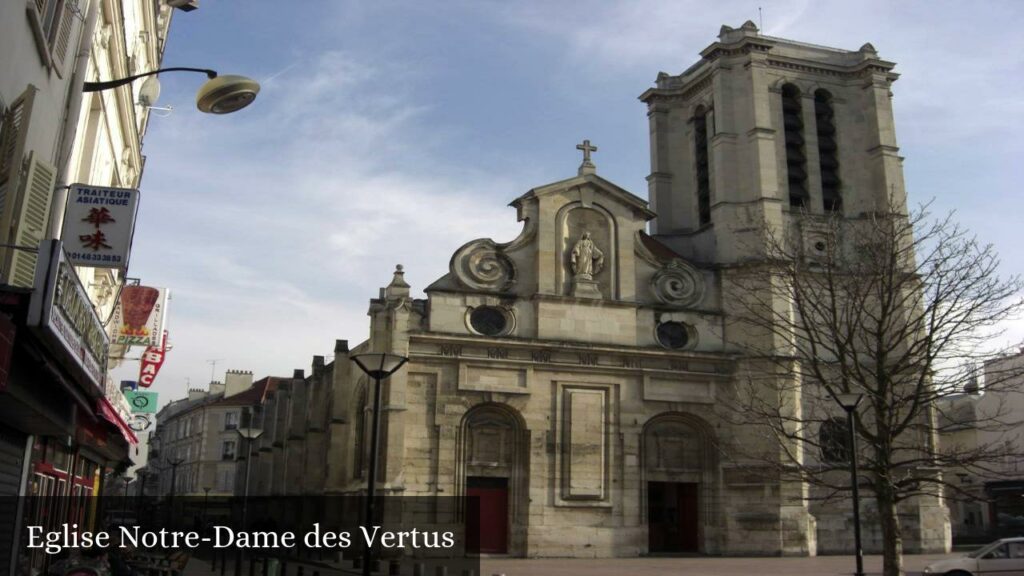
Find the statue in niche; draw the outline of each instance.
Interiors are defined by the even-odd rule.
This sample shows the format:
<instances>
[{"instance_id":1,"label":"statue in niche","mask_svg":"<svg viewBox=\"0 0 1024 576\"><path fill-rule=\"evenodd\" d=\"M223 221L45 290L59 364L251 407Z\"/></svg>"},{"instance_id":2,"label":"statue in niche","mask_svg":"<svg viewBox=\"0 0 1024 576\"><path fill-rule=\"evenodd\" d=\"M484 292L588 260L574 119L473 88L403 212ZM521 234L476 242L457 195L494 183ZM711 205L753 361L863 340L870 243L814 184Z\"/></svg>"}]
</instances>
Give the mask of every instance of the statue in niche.
<instances>
[{"instance_id":1,"label":"statue in niche","mask_svg":"<svg viewBox=\"0 0 1024 576\"><path fill-rule=\"evenodd\" d=\"M572 250L570 258L571 269L574 275L577 279L592 280L594 275L600 272L603 266L604 260L603 252L595 245L591 238L590 232L584 231Z\"/></svg>"},{"instance_id":2,"label":"statue in niche","mask_svg":"<svg viewBox=\"0 0 1024 576\"><path fill-rule=\"evenodd\" d=\"M602 270L604 262L604 254L595 244L591 238L591 233L585 230L570 252L570 268L573 274L571 294L576 297L602 299L598 283L592 278Z\"/></svg>"}]
</instances>

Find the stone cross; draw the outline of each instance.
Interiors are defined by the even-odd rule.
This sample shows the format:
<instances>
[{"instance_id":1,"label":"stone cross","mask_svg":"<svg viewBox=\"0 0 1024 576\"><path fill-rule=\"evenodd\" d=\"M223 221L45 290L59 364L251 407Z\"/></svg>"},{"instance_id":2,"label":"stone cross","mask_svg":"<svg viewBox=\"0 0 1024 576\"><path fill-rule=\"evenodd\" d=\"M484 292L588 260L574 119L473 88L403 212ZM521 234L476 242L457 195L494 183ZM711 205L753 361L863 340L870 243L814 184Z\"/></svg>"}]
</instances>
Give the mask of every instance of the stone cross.
<instances>
[{"instance_id":1,"label":"stone cross","mask_svg":"<svg viewBox=\"0 0 1024 576\"><path fill-rule=\"evenodd\" d=\"M576 149L583 151L583 161L580 166L578 171L579 175L588 174L592 174L596 172L596 167L591 160L591 152L595 152L599 149L595 146L592 146L589 140L585 139L581 144L576 145Z\"/></svg>"}]
</instances>

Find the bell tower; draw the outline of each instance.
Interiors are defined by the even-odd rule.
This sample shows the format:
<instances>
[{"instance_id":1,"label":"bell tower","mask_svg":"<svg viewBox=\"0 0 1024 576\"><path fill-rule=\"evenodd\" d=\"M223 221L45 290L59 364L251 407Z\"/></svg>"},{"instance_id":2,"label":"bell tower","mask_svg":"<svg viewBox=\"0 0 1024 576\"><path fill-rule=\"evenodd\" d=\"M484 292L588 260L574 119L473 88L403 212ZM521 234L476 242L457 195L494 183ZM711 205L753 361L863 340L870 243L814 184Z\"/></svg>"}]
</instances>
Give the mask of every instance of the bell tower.
<instances>
[{"instance_id":1,"label":"bell tower","mask_svg":"<svg viewBox=\"0 0 1024 576\"><path fill-rule=\"evenodd\" d=\"M650 127L651 172L648 177L650 204L657 214L651 232L678 252L698 262L730 264L757 256L757 236L765 229L797 225L804 218L833 212L849 218L886 207L890 195L900 207L905 203L902 167L894 131L890 86L898 78L892 62L882 60L870 43L852 52L761 35L750 20L737 29L723 25L717 41L701 51L701 59L679 75L659 74L655 86L639 97L647 104Z\"/></svg>"}]
</instances>

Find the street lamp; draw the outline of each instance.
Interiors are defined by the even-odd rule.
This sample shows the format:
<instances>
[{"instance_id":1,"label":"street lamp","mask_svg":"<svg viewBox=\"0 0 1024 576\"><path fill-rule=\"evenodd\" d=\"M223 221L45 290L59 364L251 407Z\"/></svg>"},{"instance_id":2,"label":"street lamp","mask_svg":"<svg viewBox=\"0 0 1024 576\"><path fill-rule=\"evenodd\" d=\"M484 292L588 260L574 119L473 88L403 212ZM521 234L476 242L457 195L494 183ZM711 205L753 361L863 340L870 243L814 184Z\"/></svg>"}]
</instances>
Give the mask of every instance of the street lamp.
<instances>
[{"instance_id":1,"label":"street lamp","mask_svg":"<svg viewBox=\"0 0 1024 576\"><path fill-rule=\"evenodd\" d=\"M856 393L835 394L835 399L847 414L849 452L854 524L856 570L855 576L864 576L859 507L859 498L857 468L857 449L855 423L856 409L863 398L863 394Z\"/></svg>"},{"instance_id":2,"label":"street lamp","mask_svg":"<svg viewBox=\"0 0 1024 576\"><path fill-rule=\"evenodd\" d=\"M367 497L365 509L365 519L367 528L371 527L374 514L374 504L375 488L377 477L377 463L379 447L380 412L381 396L381 382L400 369L409 359L399 355L383 353L365 353L351 356L351 360L355 362L364 373L373 378L375 382L372 429L367 486ZM365 548L362 570L363 576L371 576L372 570L372 545Z\"/></svg>"},{"instance_id":3,"label":"street lamp","mask_svg":"<svg viewBox=\"0 0 1024 576\"><path fill-rule=\"evenodd\" d=\"M208 523L207 511L208 509L208 497L212 487L203 487L204 494L203 509L202 518L203 516L203 531L205 532L206 527Z\"/></svg>"},{"instance_id":4,"label":"street lamp","mask_svg":"<svg viewBox=\"0 0 1024 576\"><path fill-rule=\"evenodd\" d=\"M243 426L236 428L236 433L246 442L246 464L243 488L243 492L242 509L240 530L245 530L247 521L247 505L252 452L252 443L262 435L263 430L255 426L252 412L247 411L243 413ZM235 566L235 576L240 576L241 572L241 565L242 549L240 546L237 550L237 554Z\"/></svg>"},{"instance_id":5,"label":"street lamp","mask_svg":"<svg viewBox=\"0 0 1024 576\"><path fill-rule=\"evenodd\" d=\"M254 101L261 87L255 80L243 76L233 75L218 76L216 71L208 69L181 67L170 67L114 80L99 82L85 82L82 89L85 93L102 91L126 85L142 77L153 76L166 72L187 71L207 74L208 80L197 92L196 102L199 110L206 113L223 114L234 112L247 106ZM159 92L158 85L150 84L150 89ZM150 97L151 101L156 97Z\"/></svg>"}]
</instances>

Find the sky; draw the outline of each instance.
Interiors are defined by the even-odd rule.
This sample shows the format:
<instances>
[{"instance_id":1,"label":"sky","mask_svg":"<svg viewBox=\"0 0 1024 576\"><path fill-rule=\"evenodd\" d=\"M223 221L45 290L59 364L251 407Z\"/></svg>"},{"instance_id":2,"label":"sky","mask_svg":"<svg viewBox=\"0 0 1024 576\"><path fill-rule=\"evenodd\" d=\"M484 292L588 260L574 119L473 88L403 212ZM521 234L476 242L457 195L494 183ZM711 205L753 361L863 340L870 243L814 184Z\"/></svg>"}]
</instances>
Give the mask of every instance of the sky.
<instances>
[{"instance_id":1,"label":"sky","mask_svg":"<svg viewBox=\"0 0 1024 576\"><path fill-rule=\"evenodd\" d=\"M336 338L356 345L368 336L368 300L390 281L396 263L404 266L415 296L447 270L451 254L465 242L482 237L510 241L521 229L508 203L531 188L574 176L581 157L574 145L588 138L600 149L593 156L599 174L645 199L649 163L647 109L637 98L662 70L676 75L698 60L700 51L716 39L720 26L762 21L762 34L854 50L869 41L902 75L893 87L896 124L910 203L931 203L933 213L956 212L955 219L1001 253L1003 275L1024 273L1024 251L1019 250L1024 111L1020 90L1024 73L1024 2L725 1L635 0L622 2L313 0L291 2L200 0L199 10L174 14L163 65L211 68L256 79L263 88L253 105L235 114L214 117L194 110L194 95L204 78L182 73L163 75L159 106L173 106L170 116L152 116L143 151L147 158L129 276L171 290L168 325L172 347L154 386L163 403L223 377L225 369L252 371L256 379L309 368L313 355L331 356ZM137 361L115 370L115 378L135 379ZM1024 323L1011 325L1008 338L1024 339Z\"/></svg>"}]
</instances>

